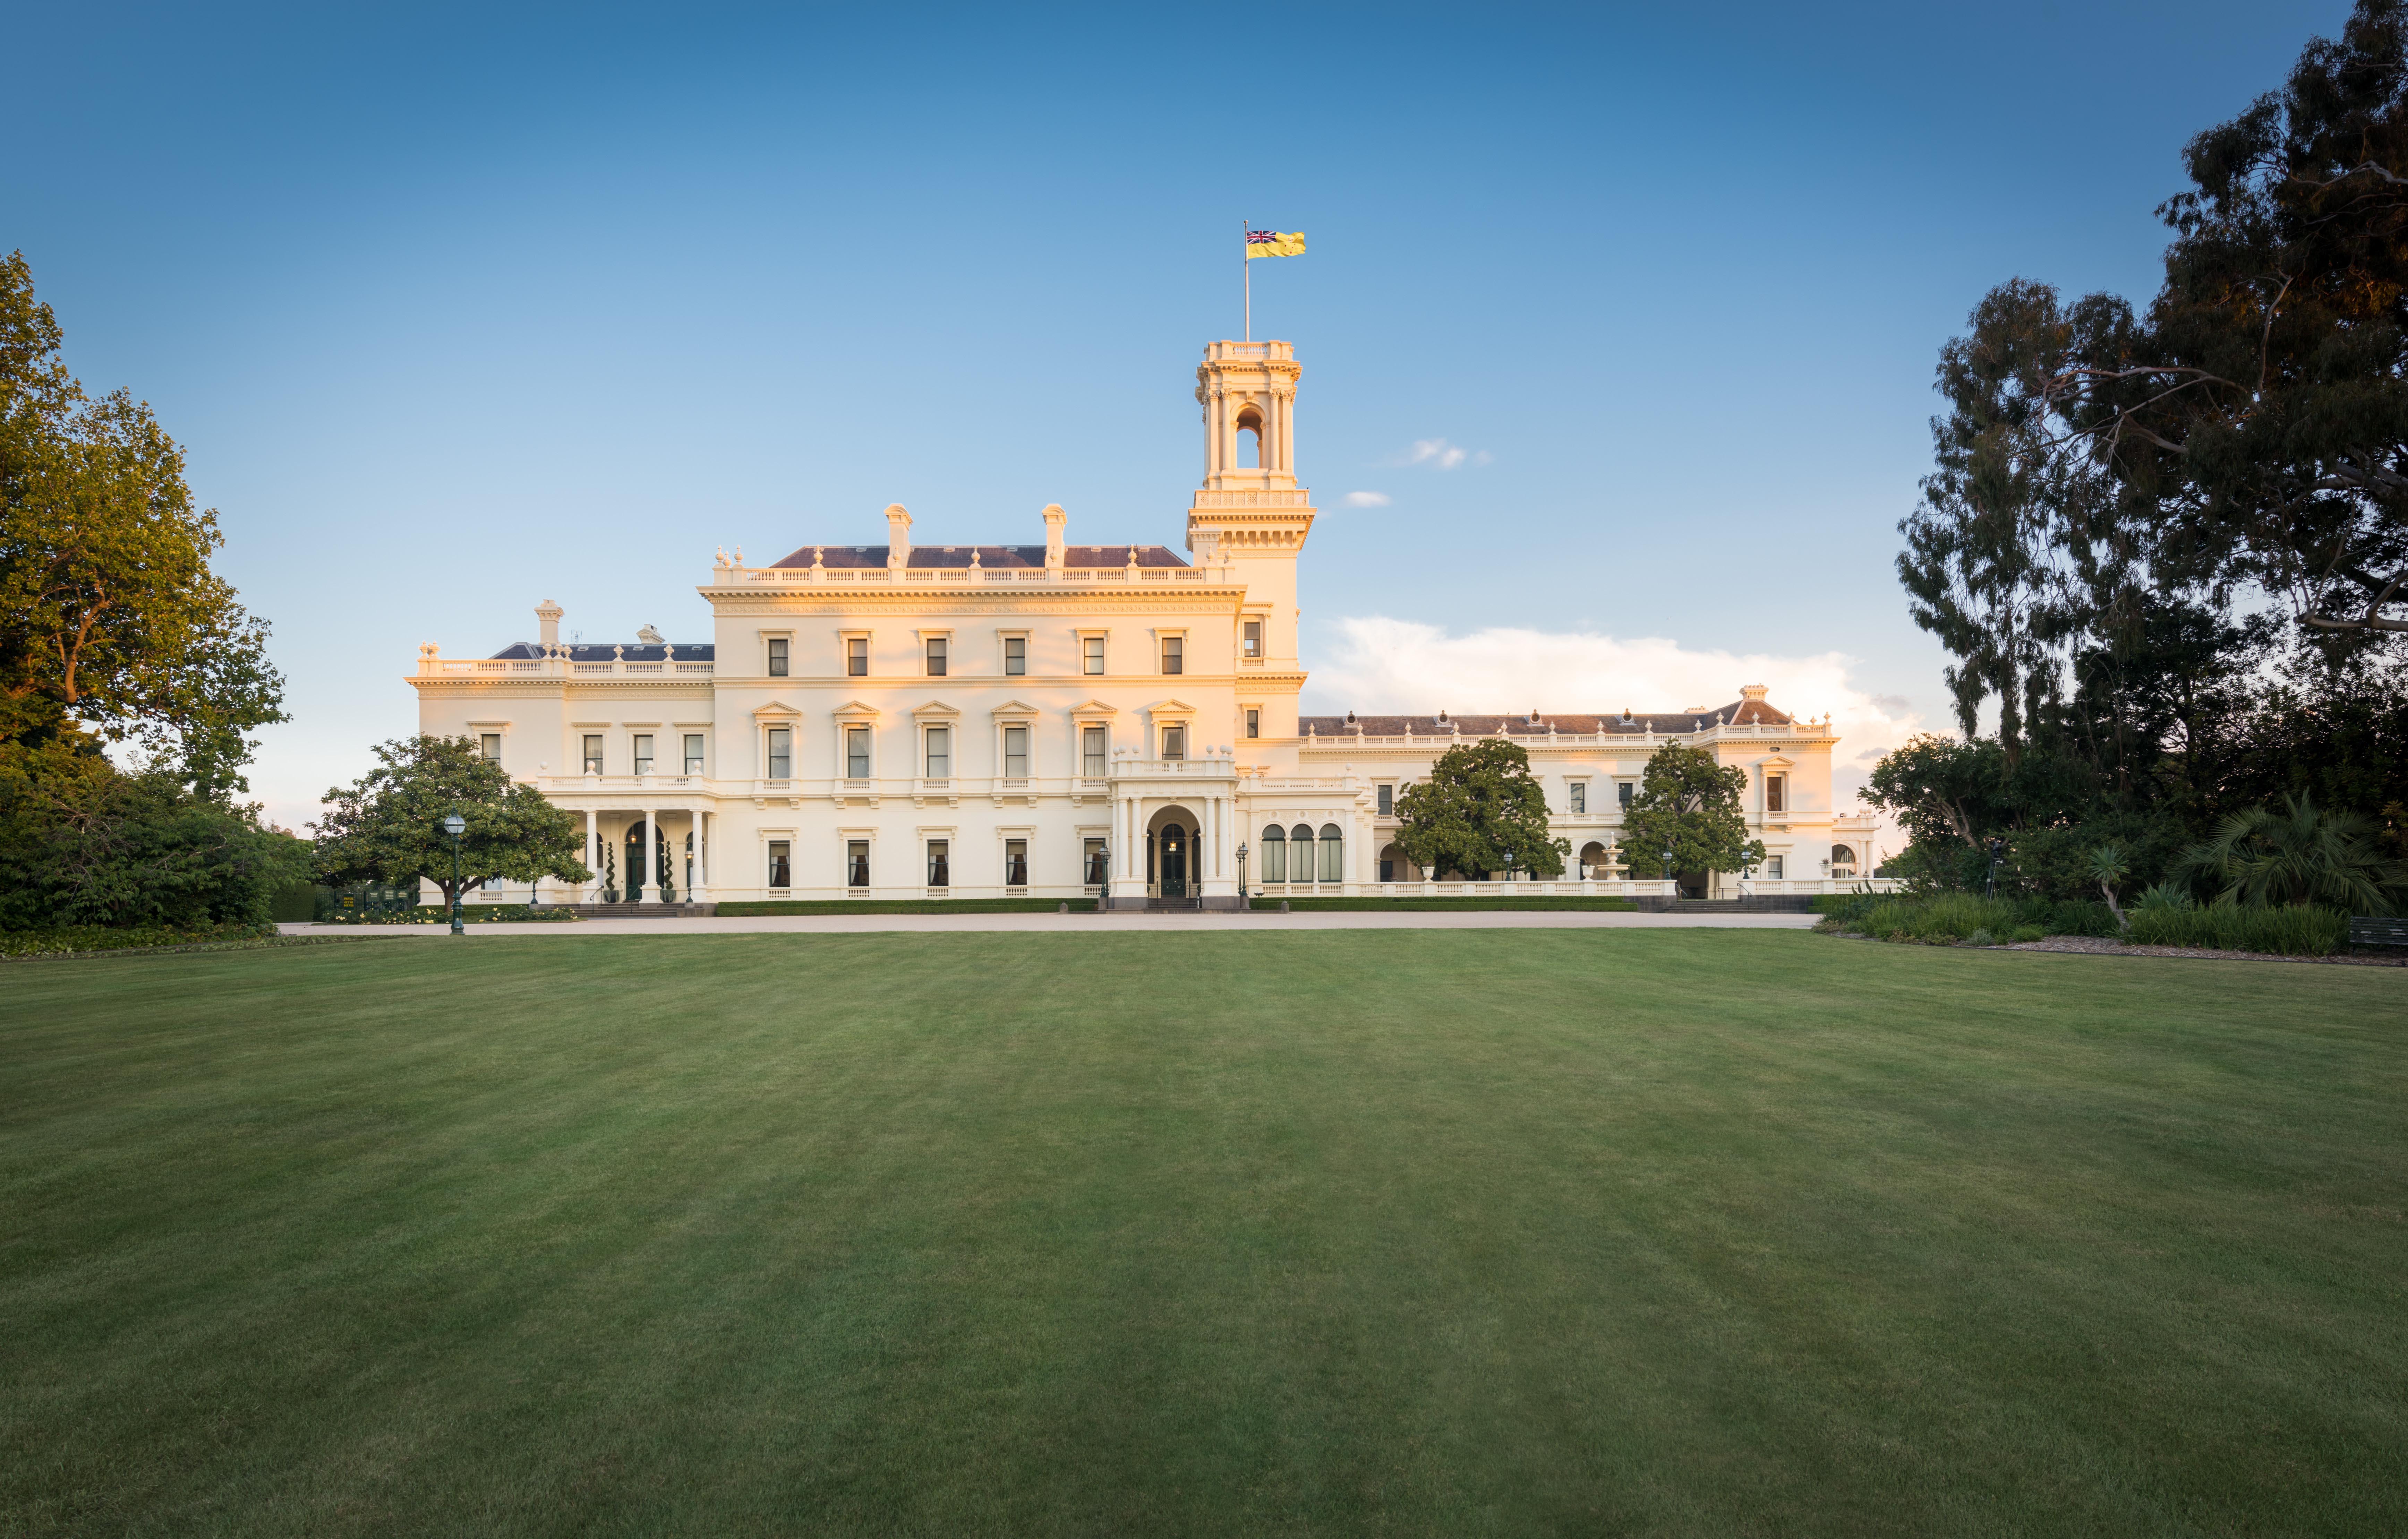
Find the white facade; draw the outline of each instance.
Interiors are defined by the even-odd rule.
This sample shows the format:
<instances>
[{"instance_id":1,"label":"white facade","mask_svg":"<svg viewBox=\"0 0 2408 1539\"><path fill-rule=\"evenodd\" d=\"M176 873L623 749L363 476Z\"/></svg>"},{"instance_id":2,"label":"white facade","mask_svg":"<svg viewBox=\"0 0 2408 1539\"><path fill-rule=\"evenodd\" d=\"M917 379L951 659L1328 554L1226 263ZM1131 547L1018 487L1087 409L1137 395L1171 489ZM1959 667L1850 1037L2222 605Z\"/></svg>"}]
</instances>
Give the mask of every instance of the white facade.
<instances>
[{"instance_id":1,"label":"white facade","mask_svg":"<svg viewBox=\"0 0 2408 1539\"><path fill-rule=\"evenodd\" d=\"M1751 687L1727 705L1649 714L1299 718L1297 570L1315 513L1294 472L1295 358L1286 342L1211 344L1196 377L1206 432L1205 475L1187 509L1185 560L1163 547L1071 545L1061 508L1044 508L1042 545L913 548L908 512L890 506L886 547L806 546L768 567L719 556L701 592L714 612L710 644L561 645L557 606L538 607L539 640L463 661L423 647L416 675L422 733L480 737L509 772L586 820L588 863L627 884L632 857L666 845L674 896L687 901L1096 895L1103 859L1115 907L1167 896L1235 904L1243 849L1247 889L1268 896L1464 891L1461 879L1433 880L1393 850L1392 797L1454 743L1501 732L1525 746L1577 864L1560 879L1518 890L1651 896L1669 891L1660 869L1610 864L1622 792L1667 739L1704 748L1750 773L1749 822L1771 859L1745 886L1767 893L1834 891L1871 870L1873 819L1833 808L1829 725L1790 719ZM543 883L546 901L598 901L600 878L583 890ZM660 862L643 857L643 898L662 897ZM1713 895L1738 891L1740 878L1718 876Z\"/></svg>"}]
</instances>

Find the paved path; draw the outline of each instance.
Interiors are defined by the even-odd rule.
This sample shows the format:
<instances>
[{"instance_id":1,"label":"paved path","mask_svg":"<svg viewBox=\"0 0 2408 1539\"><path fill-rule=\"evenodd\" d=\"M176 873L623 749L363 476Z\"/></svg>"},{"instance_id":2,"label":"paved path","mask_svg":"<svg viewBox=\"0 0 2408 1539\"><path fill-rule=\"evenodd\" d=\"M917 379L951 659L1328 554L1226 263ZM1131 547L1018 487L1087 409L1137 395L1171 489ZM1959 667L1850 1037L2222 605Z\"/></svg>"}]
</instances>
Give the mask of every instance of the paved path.
<instances>
[{"instance_id":1,"label":"paved path","mask_svg":"<svg viewBox=\"0 0 2408 1539\"><path fill-rule=\"evenodd\" d=\"M949 915L875 914L673 919L611 919L547 922L466 924L466 933L482 937L653 934L1039 932L1082 934L1108 932L1182 933L1203 932L1395 929L1429 930L1507 928L1695 928L1806 929L1817 919L1810 914L1748 913L1698 915L1571 910L1568 911L1342 911L1232 914L1175 913L1086 914L1010 913ZM356 926L288 923L279 926L285 934L442 936L450 933L445 925Z\"/></svg>"}]
</instances>

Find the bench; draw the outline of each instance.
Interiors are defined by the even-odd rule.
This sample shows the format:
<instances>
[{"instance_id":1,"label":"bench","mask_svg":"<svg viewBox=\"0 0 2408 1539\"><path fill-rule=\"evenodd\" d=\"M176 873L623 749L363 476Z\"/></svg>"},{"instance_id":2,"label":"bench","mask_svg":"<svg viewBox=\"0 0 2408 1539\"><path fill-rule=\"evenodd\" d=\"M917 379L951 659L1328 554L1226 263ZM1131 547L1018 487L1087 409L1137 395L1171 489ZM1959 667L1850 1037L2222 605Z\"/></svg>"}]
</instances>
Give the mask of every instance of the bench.
<instances>
[{"instance_id":1,"label":"bench","mask_svg":"<svg viewBox=\"0 0 2408 1539\"><path fill-rule=\"evenodd\" d=\"M2408 948L2408 919L2363 917L2352 917L2349 920L2348 943L2353 948Z\"/></svg>"}]
</instances>

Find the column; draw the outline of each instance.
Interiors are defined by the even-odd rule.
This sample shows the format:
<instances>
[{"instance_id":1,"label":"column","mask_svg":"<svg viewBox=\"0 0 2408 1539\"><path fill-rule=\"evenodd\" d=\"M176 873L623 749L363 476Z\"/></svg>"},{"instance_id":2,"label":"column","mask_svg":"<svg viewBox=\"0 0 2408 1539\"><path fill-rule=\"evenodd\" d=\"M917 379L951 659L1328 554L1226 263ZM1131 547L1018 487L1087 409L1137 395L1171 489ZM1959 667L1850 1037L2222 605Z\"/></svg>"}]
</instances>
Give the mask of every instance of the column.
<instances>
[{"instance_id":1,"label":"column","mask_svg":"<svg viewBox=\"0 0 2408 1539\"><path fill-rule=\"evenodd\" d=\"M598 885L601 879L600 854L596 826L596 814L590 805L584 810L585 842L584 857L592 871L592 878L580 894L582 902L595 902L598 896Z\"/></svg>"},{"instance_id":2,"label":"column","mask_svg":"<svg viewBox=\"0 0 2408 1539\"><path fill-rule=\"evenodd\" d=\"M644 839L645 843L644 855L649 880L641 896L644 901L658 903L663 901L660 880L661 876L656 857L661 841L657 825L658 809L648 805L642 811L645 829Z\"/></svg>"},{"instance_id":3,"label":"column","mask_svg":"<svg viewBox=\"0 0 2408 1539\"><path fill-rule=\"evenodd\" d=\"M703 901L709 887L707 862L707 827L705 811L698 807L693 813L695 846L694 890L692 895L696 902Z\"/></svg>"}]
</instances>

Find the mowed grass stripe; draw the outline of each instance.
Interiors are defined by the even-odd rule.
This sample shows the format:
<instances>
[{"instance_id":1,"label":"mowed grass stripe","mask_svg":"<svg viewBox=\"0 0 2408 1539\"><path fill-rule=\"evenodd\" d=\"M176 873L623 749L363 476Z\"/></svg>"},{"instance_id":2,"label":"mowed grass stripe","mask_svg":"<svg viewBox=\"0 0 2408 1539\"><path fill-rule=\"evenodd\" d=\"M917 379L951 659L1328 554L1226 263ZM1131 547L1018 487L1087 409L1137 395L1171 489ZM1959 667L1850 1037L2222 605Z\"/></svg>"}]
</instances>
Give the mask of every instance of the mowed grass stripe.
<instances>
[{"instance_id":1,"label":"mowed grass stripe","mask_svg":"<svg viewBox=\"0 0 2408 1539\"><path fill-rule=\"evenodd\" d=\"M2372 1532L2403 1527L2408 986L2372 969L1969 953L1759 932L1655 931L533 938L120 959L11 967L0 1040L0 1532Z\"/></svg>"}]
</instances>

